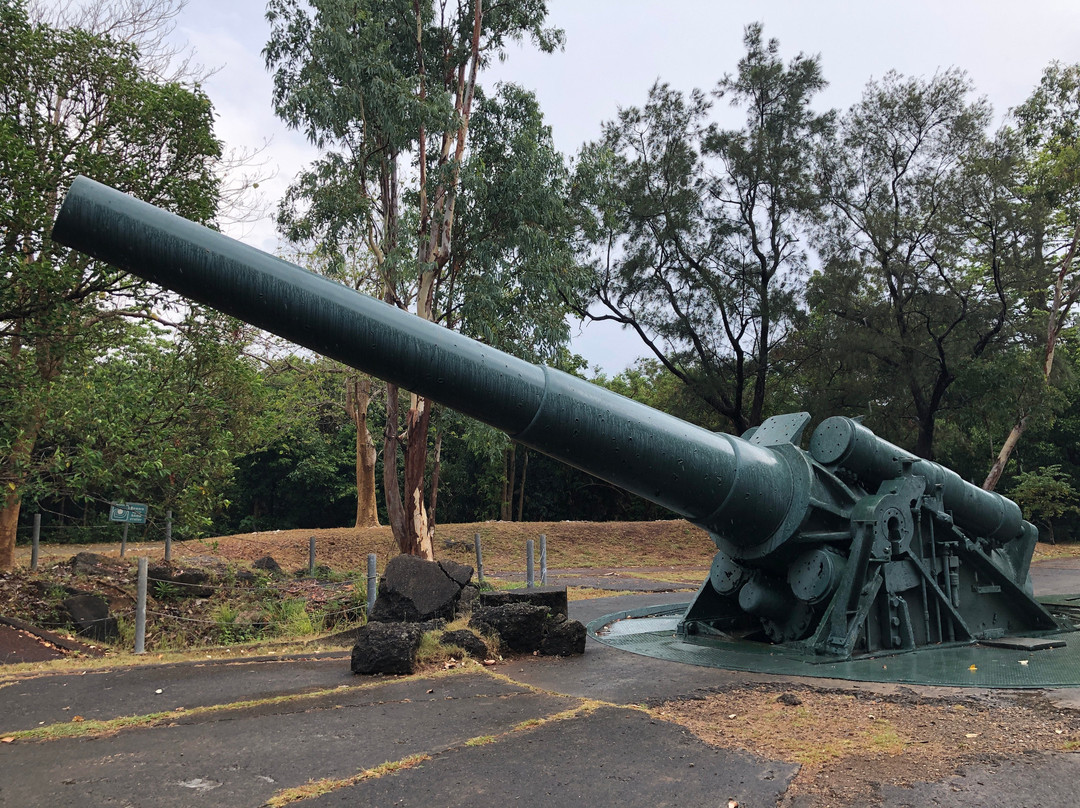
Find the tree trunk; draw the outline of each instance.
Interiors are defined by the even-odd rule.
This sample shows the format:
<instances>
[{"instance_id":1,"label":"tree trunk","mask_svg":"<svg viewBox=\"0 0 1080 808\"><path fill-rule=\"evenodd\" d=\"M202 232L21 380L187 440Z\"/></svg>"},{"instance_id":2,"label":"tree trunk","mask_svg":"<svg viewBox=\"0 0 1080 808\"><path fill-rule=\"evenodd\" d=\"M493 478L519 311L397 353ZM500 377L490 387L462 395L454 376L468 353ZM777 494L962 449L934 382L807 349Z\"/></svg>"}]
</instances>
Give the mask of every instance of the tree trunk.
<instances>
[{"instance_id":1,"label":"tree trunk","mask_svg":"<svg viewBox=\"0 0 1080 808\"><path fill-rule=\"evenodd\" d=\"M355 527L379 527L375 489L375 469L377 453L368 425L368 408L371 400L372 382L370 377L357 375L346 378L346 411L353 420L356 430L356 456L355 463L357 494L357 503Z\"/></svg>"},{"instance_id":2,"label":"tree trunk","mask_svg":"<svg viewBox=\"0 0 1080 808\"><path fill-rule=\"evenodd\" d=\"M0 508L0 571L12 570L14 564L14 553L18 522L21 506L21 496L20 489L17 484L15 488L7 487L4 492L3 504Z\"/></svg>"},{"instance_id":3,"label":"tree trunk","mask_svg":"<svg viewBox=\"0 0 1080 808\"><path fill-rule=\"evenodd\" d=\"M431 477L428 512L431 532L434 533L436 518L436 511L441 465L442 430L438 430L436 434L434 448L434 459Z\"/></svg>"},{"instance_id":4,"label":"tree trunk","mask_svg":"<svg viewBox=\"0 0 1080 808\"><path fill-rule=\"evenodd\" d=\"M993 491L996 487L1012 453L1016 446L1026 427L1028 416L1025 412L1019 419L1010 432L1000 451L998 456L982 486L983 490Z\"/></svg>"},{"instance_id":5,"label":"tree trunk","mask_svg":"<svg viewBox=\"0 0 1080 808\"><path fill-rule=\"evenodd\" d=\"M387 421L384 436L384 491L390 525L399 550L402 554L413 555L433 561L432 528L424 498L423 485L427 454L427 437L430 421L428 401L413 395L407 418L403 438L397 434L398 408L398 387L387 383ZM396 466L398 446L402 447L404 458L404 497L399 487Z\"/></svg>"},{"instance_id":6,"label":"tree trunk","mask_svg":"<svg viewBox=\"0 0 1080 808\"><path fill-rule=\"evenodd\" d=\"M527 448L523 454L523 463L518 501L517 516L517 522L523 521L523 509L525 494L526 478L529 455Z\"/></svg>"},{"instance_id":7,"label":"tree trunk","mask_svg":"<svg viewBox=\"0 0 1080 808\"><path fill-rule=\"evenodd\" d=\"M512 441L510 445L504 452L504 468L503 491L500 513L500 521L513 521L513 497L515 489L516 473L516 445Z\"/></svg>"}]
</instances>

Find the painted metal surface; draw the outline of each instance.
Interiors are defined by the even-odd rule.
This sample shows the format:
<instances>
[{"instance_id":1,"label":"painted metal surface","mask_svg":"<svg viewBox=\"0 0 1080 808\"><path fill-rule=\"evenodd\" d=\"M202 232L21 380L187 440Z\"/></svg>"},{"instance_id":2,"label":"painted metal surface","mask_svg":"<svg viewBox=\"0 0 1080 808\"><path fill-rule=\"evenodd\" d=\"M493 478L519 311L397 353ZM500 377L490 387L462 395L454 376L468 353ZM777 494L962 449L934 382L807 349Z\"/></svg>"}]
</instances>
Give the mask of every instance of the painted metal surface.
<instances>
[{"instance_id":1,"label":"painted metal surface","mask_svg":"<svg viewBox=\"0 0 1080 808\"><path fill-rule=\"evenodd\" d=\"M846 658L1062 628L1032 596L1028 568L1037 533L1012 502L962 481L954 472L896 448L853 419L831 417L817 426L806 452L798 446L811 417L806 412L775 416L742 437L713 433L551 368L535 366L82 177L70 187L52 235L58 241L320 353L460 411L511 435L517 441L666 507L710 532L718 550L709 576L677 625L681 637L744 636L781 644L811 657Z\"/></svg>"}]
</instances>

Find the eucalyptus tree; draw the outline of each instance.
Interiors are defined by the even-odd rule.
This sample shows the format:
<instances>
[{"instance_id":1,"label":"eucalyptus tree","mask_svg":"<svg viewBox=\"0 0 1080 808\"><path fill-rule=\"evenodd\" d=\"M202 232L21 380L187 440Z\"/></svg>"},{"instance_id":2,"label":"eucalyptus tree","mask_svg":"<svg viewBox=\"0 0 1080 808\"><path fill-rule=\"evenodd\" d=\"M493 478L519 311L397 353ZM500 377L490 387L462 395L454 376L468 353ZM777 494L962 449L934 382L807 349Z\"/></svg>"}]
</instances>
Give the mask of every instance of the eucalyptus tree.
<instances>
[{"instance_id":1,"label":"eucalyptus tree","mask_svg":"<svg viewBox=\"0 0 1080 808\"><path fill-rule=\"evenodd\" d=\"M808 267L802 222L818 206L811 161L816 143L830 131L832 115L814 113L810 102L825 86L818 58L799 55L784 65L776 39L765 41L761 25L750 25L744 36L746 51L735 74L721 79L712 97L728 102L746 116L741 129L725 129L710 120L713 100L700 90L684 94L663 83L655 84L644 107L621 109L617 120L604 124L604 138L581 151L578 180L585 204L591 208L596 277L594 306L582 313L591 319L614 321L633 331L651 353L740 433L765 417L777 354L783 349L799 316L800 289Z\"/></svg>"},{"instance_id":2,"label":"eucalyptus tree","mask_svg":"<svg viewBox=\"0 0 1080 808\"><path fill-rule=\"evenodd\" d=\"M1045 321L1040 348L1041 382L1044 389L1051 385L1059 341L1074 315L1074 308L1080 300L1080 164L1080 64L1067 66L1052 62L1045 70L1039 84L1025 102L1012 112L1021 156L1014 181L1015 193L1022 199L1029 243L1029 260L1034 270L1031 305ZM983 485L988 491L995 488L1033 413L1033 404L1022 398L1014 402L1013 424Z\"/></svg>"},{"instance_id":3,"label":"eucalyptus tree","mask_svg":"<svg viewBox=\"0 0 1080 808\"><path fill-rule=\"evenodd\" d=\"M869 83L861 100L843 117L834 151L823 160L822 175L828 196L820 242L824 268L811 281L809 299L818 324L829 341L822 348L835 390L862 389L862 400L846 403L885 422L886 430L907 443L901 424L910 424L916 455L933 456L936 425L954 381L974 363L982 362L1014 336L1012 317L1024 284L1013 201L1009 188L1010 143L986 138L991 109L984 99L971 99L972 86L965 74L953 68L927 79L906 78L894 73Z\"/></svg>"},{"instance_id":4,"label":"eucalyptus tree","mask_svg":"<svg viewBox=\"0 0 1080 808\"><path fill-rule=\"evenodd\" d=\"M218 187L213 168L221 146L213 136L211 103L200 90L146 77L134 46L76 29L61 29L30 21L20 0L0 0L0 26L5 40L0 55L0 407L4 414L0 425L0 569L10 567L23 492L39 461L37 438L61 405L53 390L65 374L82 367L123 338L127 319L153 319L159 298L145 284L106 265L73 254L48 238L62 189L80 172L196 220L209 221L215 208Z\"/></svg>"},{"instance_id":5,"label":"eucalyptus tree","mask_svg":"<svg viewBox=\"0 0 1080 808\"><path fill-rule=\"evenodd\" d=\"M484 117L479 79L484 66L510 42L528 37L544 52L560 46L562 32L544 27L547 10L545 0L511 0L495 3L478 0L270 0L267 13L273 31L263 54L274 75L276 114L325 151L296 181L283 204L281 220L287 236L313 239L331 254L340 254L344 244L362 243L372 261L377 292L386 302L448 327L480 329L462 303L477 286L473 266L501 267L518 280L549 272L548 258L513 239L487 257L480 242L471 242L472 260L454 260L461 244L458 227L480 233L486 225L464 214L469 170L492 180L481 164L468 165L477 116ZM432 557L433 506L437 488L428 477L432 408L427 400L412 394L402 426L398 388L388 385L384 447L384 490L389 520L401 552ZM493 334L498 327L498 309L487 307L482 314ZM542 287L552 303L559 301L555 279ZM399 484L396 459L400 448L404 459L403 480ZM502 202L513 210L520 201L510 196ZM519 231L534 235L546 226ZM550 137L542 133L542 144L550 148ZM491 305L505 303L489 296Z\"/></svg>"}]
</instances>

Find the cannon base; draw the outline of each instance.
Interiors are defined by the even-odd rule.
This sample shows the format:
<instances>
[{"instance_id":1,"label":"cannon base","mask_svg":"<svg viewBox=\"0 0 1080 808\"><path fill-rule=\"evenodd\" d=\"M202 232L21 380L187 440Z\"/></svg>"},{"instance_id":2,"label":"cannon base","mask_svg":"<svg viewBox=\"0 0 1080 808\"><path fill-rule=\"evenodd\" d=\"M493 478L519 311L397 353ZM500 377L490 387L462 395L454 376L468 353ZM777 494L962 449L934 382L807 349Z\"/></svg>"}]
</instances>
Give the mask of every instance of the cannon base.
<instances>
[{"instance_id":1,"label":"cannon base","mask_svg":"<svg viewBox=\"0 0 1080 808\"><path fill-rule=\"evenodd\" d=\"M797 648L717 635L678 635L675 630L689 604L684 603L619 612L593 620L587 627L590 637L613 648L662 660L727 670L856 681L934 686L1025 689L1080 687L1080 634L1065 631L1041 633L1024 639L1038 642L1016 643L1004 648L982 643L946 644L918 648L904 653L839 661L807 653ZM1073 625L1080 617L1070 613L1080 595L1039 600L1060 621Z\"/></svg>"}]
</instances>

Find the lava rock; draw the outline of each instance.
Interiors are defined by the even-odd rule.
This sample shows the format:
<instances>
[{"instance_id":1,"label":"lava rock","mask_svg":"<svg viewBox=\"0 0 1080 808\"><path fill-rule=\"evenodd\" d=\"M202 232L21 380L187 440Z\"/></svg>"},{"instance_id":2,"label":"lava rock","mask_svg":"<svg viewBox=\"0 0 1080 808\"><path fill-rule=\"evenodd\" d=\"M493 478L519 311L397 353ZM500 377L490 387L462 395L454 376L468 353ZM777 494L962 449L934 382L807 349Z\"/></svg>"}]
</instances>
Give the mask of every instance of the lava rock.
<instances>
[{"instance_id":1,"label":"lava rock","mask_svg":"<svg viewBox=\"0 0 1080 808\"><path fill-rule=\"evenodd\" d=\"M78 634L100 641L106 641L118 636L119 632L116 618L110 615L108 605L105 599L97 595L89 594L80 594L65 599L62 604L67 611L72 622L76 627Z\"/></svg>"},{"instance_id":2,"label":"lava rock","mask_svg":"<svg viewBox=\"0 0 1080 808\"><path fill-rule=\"evenodd\" d=\"M398 622L396 623L369 623L357 631L356 640L351 657L351 669L354 674L409 674L414 673L417 655L423 632L420 627L414 624Z\"/></svg>"},{"instance_id":3,"label":"lava rock","mask_svg":"<svg viewBox=\"0 0 1080 808\"><path fill-rule=\"evenodd\" d=\"M479 596L481 606L495 606L510 603L526 603L548 608L551 614L568 617L568 600L566 587L536 587L522 589L481 592Z\"/></svg>"},{"instance_id":4,"label":"lava rock","mask_svg":"<svg viewBox=\"0 0 1080 808\"><path fill-rule=\"evenodd\" d=\"M148 568L148 580L151 592L156 599L181 598L210 598L215 590L210 584L211 576L208 571L197 568L184 568L165 563L154 565Z\"/></svg>"},{"instance_id":5,"label":"lava rock","mask_svg":"<svg viewBox=\"0 0 1080 808\"><path fill-rule=\"evenodd\" d=\"M112 572L115 562L104 555L84 551L75 555L69 562L74 573L87 575L92 574L100 574L104 572Z\"/></svg>"},{"instance_id":6,"label":"lava rock","mask_svg":"<svg viewBox=\"0 0 1080 808\"><path fill-rule=\"evenodd\" d=\"M498 635L501 641L511 652L530 652L539 650L544 637L546 624L550 618L550 611L545 607L524 603L507 604L474 609L468 625L482 631L492 631Z\"/></svg>"},{"instance_id":7,"label":"lava rock","mask_svg":"<svg viewBox=\"0 0 1080 808\"><path fill-rule=\"evenodd\" d=\"M580 622L559 616L549 621L545 628L545 632L539 648L540 654L548 656L567 656L584 654L586 642L586 627Z\"/></svg>"},{"instance_id":8,"label":"lava rock","mask_svg":"<svg viewBox=\"0 0 1080 808\"><path fill-rule=\"evenodd\" d=\"M280 565L271 555L267 555L256 560L251 564L253 568L262 570L269 573L274 576L283 575L283 570Z\"/></svg>"},{"instance_id":9,"label":"lava rock","mask_svg":"<svg viewBox=\"0 0 1080 808\"><path fill-rule=\"evenodd\" d=\"M454 619L463 586L458 580L462 575L461 566L448 562L439 563L408 555L400 555L390 560L379 583L377 600L369 616L369 621L386 622L398 621L411 622L422 622L435 619ZM457 577L452 577L444 564L452 570ZM471 568L463 567L471 578Z\"/></svg>"},{"instance_id":10,"label":"lava rock","mask_svg":"<svg viewBox=\"0 0 1080 808\"><path fill-rule=\"evenodd\" d=\"M453 645L459 647L470 657L477 660L485 660L490 653L486 643L472 631L464 629L445 632L440 639L440 645Z\"/></svg>"},{"instance_id":11,"label":"lava rock","mask_svg":"<svg viewBox=\"0 0 1080 808\"><path fill-rule=\"evenodd\" d=\"M452 560L441 560L437 562L444 573L457 583L460 587L464 587L470 583L473 573L473 569L471 566L460 564Z\"/></svg>"}]
</instances>

